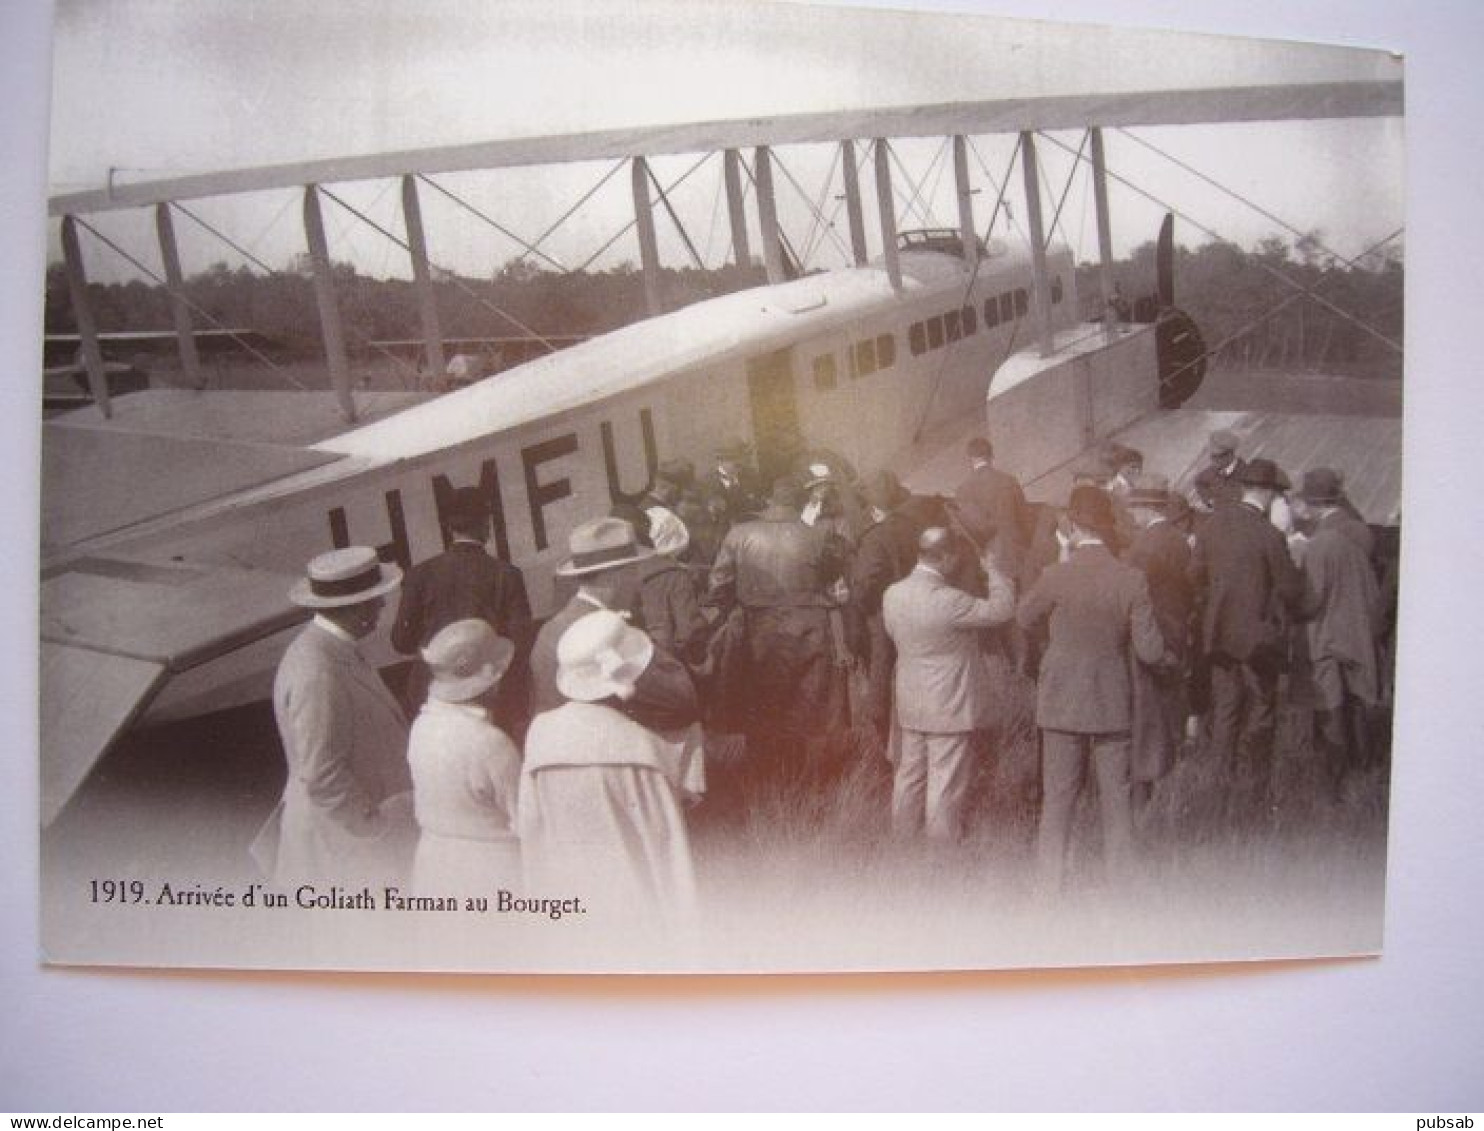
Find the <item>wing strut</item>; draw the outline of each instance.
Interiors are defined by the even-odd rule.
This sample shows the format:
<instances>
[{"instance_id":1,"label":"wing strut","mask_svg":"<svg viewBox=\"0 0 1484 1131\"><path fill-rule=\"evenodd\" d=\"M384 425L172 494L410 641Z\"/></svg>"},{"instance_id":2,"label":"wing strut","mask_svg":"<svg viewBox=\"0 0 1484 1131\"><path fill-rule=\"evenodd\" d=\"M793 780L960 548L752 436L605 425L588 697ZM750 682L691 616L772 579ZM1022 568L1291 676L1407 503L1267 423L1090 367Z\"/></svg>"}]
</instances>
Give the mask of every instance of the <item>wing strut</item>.
<instances>
[{"instance_id":1,"label":"wing strut","mask_svg":"<svg viewBox=\"0 0 1484 1131\"><path fill-rule=\"evenodd\" d=\"M1022 160L1032 251L1032 265L1036 315L1039 333L1041 357L1051 356L1054 347L1047 275L1046 249L1039 180L1033 133L1027 130L1021 134Z\"/></svg>"},{"instance_id":2,"label":"wing strut","mask_svg":"<svg viewBox=\"0 0 1484 1131\"><path fill-rule=\"evenodd\" d=\"M435 380L446 373L445 351L431 273L415 175L407 174L402 177L402 194L405 227L425 341L425 355L429 373Z\"/></svg>"},{"instance_id":3,"label":"wing strut","mask_svg":"<svg viewBox=\"0 0 1484 1131\"><path fill-rule=\"evenodd\" d=\"M170 299L171 312L178 343L178 350L183 371L190 385L199 390L205 387L194 336L194 330L189 305L185 299L184 279L180 264L170 204L162 201L155 209L156 228L166 280L166 289Z\"/></svg>"},{"instance_id":4,"label":"wing strut","mask_svg":"<svg viewBox=\"0 0 1484 1131\"><path fill-rule=\"evenodd\" d=\"M74 218L69 215L63 217L61 229L62 243L72 305L80 339L83 357L93 398L105 418L111 418L112 414L106 372L98 339L97 328L88 298L88 285Z\"/></svg>"},{"instance_id":5,"label":"wing strut","mask_svg":"<svg viewBox=\"0 0 1484 1131\"><path fill-rule=\"evenodd\" d=\"M771 150L766 146L758 146L755 152L754 173L767 279L771 285L786 281L783 253L776 206L772 168Z\"/></svg>"},{"instance_id":6,"label":"wing strut","mask_svg":"<svg viewBox=\"0 0 1484 1131\"><path fill-rule=\"evenodd\" d=\"M351 391L351 378L342 325L335 293L333 274L319 200L319 187L313 183L304 188L303 215L307 242L313 270L314 286L321 323L323 344L331 380L342 414L348 423L356 420L356 411Z\"/></svg>"},{"instance_id":7,"label":"wing strut","mask_svg":"<svg viewBox=\"0 0 1484 1131\"><path fill-rule=\"evenodd\" d=\"M897 242L893 192L890 169L890 152L886 139L878 136L874 142L875 169L885 265L892 288L900 292L903 286Z\"/></svg>"},{"instance_id":8,"label":"wing strut","mask_svg":"<svg viewBox=\"0 0 1484 1131\"><path fill-rule=\"evenodd\" d=\"M631 176L636 225L647 310L650 317L663 313L663 303L660 287L660 262L650 194L650 179L646 158L636 156L631 163Z\"/></svg>"},{"instance_id":9,"label":"wing strut","mask_svg":"<svg viewBox=\"0 0 1484 1131\"><path fill-rule=\"evenodd\" d=\"M853 259L856 266L866 266L868 259L859 177L859 169L856 163L855 148L852 140L846 139L841 142L842 165L845 196Z\"/></svg>"},{"instance_id":10,"label":"wing strut","mask_svg":"<svg viewBox=\"0 0 1484 1131\"><path fill-rule=\"evenodd\" d=\"M978 245L974 216L967 155L967 140L963 134L953 136L953 153L963 259L965 263L972 268L977 264L979 256Z\"/></svg>"},{"instance_id":11,"label":"wing strut","mask_svg":"<svg viewBox=\"0 0 1484 1131\"><path fill-rule=\"evenodd\" d=\"M732 241L734 262L740 269L750 266L751 257L747 230L741 170L741 159L738 150L731 148L724 152L724 177Z\"/></svg>"},{"instance_id":12,"label":"wing strut","mask_svg":"<svg viewBox=\"0 0 1484 1131\"><path fill-rule=\"evenodd\" d=\"M1112 244L1106 166L1102 132L1101 127L1092 127L1091 132L1091 152L1100 265L1100 276L1103 315L1102 320L1105 337L1111 341L1123 319L1115 299Z\"/></svg>"}]
</instances>

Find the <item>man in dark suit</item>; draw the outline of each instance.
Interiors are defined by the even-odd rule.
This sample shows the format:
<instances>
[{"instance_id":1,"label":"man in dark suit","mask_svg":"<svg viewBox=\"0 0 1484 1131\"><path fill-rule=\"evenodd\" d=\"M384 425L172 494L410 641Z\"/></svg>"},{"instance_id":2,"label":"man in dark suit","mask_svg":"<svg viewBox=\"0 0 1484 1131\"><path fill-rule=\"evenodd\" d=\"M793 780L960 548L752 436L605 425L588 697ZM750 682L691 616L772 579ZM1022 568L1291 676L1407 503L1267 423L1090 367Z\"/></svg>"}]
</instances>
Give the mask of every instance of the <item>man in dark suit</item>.
<instances>
[{"instance_id":1,"label":"man in dark suit","mask_svg":"<svg viewBox=\"0 0 1484 1131\"><path fill-rule=\"evenodd\" d=\"M976 437L968 441L965 451L971 466L970 474L955 488L954 499L961 519L969 534L981 549L992 551L998 563L1012 577L1017 577L1029 534L1030 521L1026 500L1020 484L1013 476L993 466L993 447L988 439Z\"/></svg>"},{"instance_id":2,"label":"man in dark suit","mask_svg":"<svg viewBox=\"0 0 1484 1131\"><path fill-rule=\"evenodd\" d=\"M882 622L882 597L889 586L910 574L917 559L917 539L924 527L914 513L913 499L893 473L883 470L868 478L861 490L873 521L861 536L851 567L847 613L848 638L853 652L866 665L867 685L864 722L873 726L884 743L888 736L892 698L891 684L896 652Z\"/></svg>"},{"instance_id":3,"label":"man in dark suit","mask_svg":"<svg viewBox=\"0 0 1484 1131\"><path fill-rule=\"evenodd\" d=\"M462 619L483 619L497 634L512 641L518 651L510 673L523 672L531 638L532 618L523 575L518 568L489 554L485 546L490 533L490 515L485 499L477 487L456 490L444 520L449 541L443 553L411 568L404 583L398 613L391 632L391 643L401 654L415 654L446 626ZM519 678L504 679L493 708L494 717L511 733L523 733L525 688ZM426 695L430 675L420 657L414 661L404 698L410 711L416 713Z\"/></svg>"},{"instance_id":4,"label":"man in dark suit","mask_svg":"<svg viewBox=\"0 0 1484 1131\"><path fill-rule=\"evenodd\" d=\"M1278 680L1286 661L1288 624L1301 595L1301 576L1289 555L1284 537L1268 519L1268 509L1279 488L1281 474L1271 460L1256 458L1239 473L1240 501L1218 506L1199 528L1192 558L1191 574L1198 605L1199 643L1209 671L1210 712L1207 754L1232 766L1257 805L1266 807L1270 794Z\"/></svg>"},{"instance_id":5,"label":"man in dark suit","mask_svg":"<svg viewBox=\"0 0 1484 1131\"><path fill-rule=\"evenodd\" d=\"M1165 476L1148 473L1133 478L1125 502L1138 530L1122 559L1144 572L1154 613L1169 654L1170 664L1157 668L1140 665L1135 673L1133 743L1131 760L1135 807L1146 800L1153 785L1171 769L1184 733L1186 706L1185 691L1193 599L1189 574L1191 553L1185 533L1172 521L1169 512L1171 496Z\"/></svg>"},{"instance_id":6,"label":"man in dark suit","mask_svg":"<svg viewBox=\"0 0 1484 1131\"><path fill-rule=\"evenodd\" d=\"M1194 496L1191 501L1205 511L1213 510L1218 504L1238 501L1241 496L1240 477L1246 466L1245 462L1237 456L1238 439L1234 433L1222 428L1212 433L1208 440L1208 465L1196 476Z\"/></svg>"},{"instance_id":7,"label":"man in dark suit","mask_svg":"<svg viewBox=\"0 0 1484 1131\"><path fill-rule=\"evenodd\" d=\"M881 601L884 626L896 648L895 690L901 741L892 797L892 829L896 835L913 836L925 829L928 839L950 843L960 838L973 768L972 735L996 723L994 684L980 641L980 629L1007 622L1015 613L1012 583L988 559L987 598L979 599L950 584L967 544L942 527L930 527L917 540L917 561L910 575L888 587Z\"/></svg>"},{"instance_id":8,"label":"man in dark suit","mask_svg":"<svg viewBox=\"0 0 1484 1131\"><path fill-rule=\"evenodd\" d=\"M1038 684L1036 721L1042 732L1043 800L1037 850L1038 876L1045 890L1054 891L1062 885L1073 815L1090 763L1097 777L1105 856L1114 869L1126 869L1134 851L1130 791L1132 703L1131 667L1135 661L1156 665L1166 661L1165 643L1155 621L1144 576L1135 568L1119 562L1107 548L1115 526L1111 502L1103 490L1084 483L1073 490L1066 513L1070 547L1069 559L1049 566L1022 601L1016 619L1028 631L1047 621L1049 632Z\"/></svg>"}]
</instances>

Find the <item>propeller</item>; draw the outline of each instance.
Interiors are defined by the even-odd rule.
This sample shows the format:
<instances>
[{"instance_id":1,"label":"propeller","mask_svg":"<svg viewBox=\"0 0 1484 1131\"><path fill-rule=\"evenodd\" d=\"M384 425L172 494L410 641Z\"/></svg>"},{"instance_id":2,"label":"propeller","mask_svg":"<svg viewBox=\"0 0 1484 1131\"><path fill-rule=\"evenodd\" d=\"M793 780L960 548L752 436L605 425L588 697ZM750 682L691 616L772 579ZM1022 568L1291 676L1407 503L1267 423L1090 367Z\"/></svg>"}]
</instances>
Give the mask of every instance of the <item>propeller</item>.
<instances>
[{"instance_id":1,"label":"propeller","mask_svg":"<svg viewBox=\"0 0 1484 1131\"><path fill-rule=\"evenodd\" d=\"M1160 406L1166 409L1177 408L1196 392L1205 377L1207 362L1205 345L1198 327L1192 318L1174 305L1174 264L1173 213L1167 213L1162 221L1156 244L1156 293L1150 299L1155 308L1156 340Z\"/></svg>"}]
</instances>

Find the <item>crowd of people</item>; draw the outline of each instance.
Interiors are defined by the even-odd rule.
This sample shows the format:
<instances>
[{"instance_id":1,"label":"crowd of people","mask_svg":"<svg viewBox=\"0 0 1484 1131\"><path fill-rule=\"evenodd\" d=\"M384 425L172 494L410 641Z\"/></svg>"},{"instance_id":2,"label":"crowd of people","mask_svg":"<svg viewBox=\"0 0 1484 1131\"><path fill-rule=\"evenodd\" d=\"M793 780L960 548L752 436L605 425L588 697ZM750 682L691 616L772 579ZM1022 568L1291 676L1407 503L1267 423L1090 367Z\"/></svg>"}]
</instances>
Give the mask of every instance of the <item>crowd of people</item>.
<instances>
[{"instance_id":1,"label":"crowd of people","mask_svg":"<svg viewBox=\"0 0 1484 1131\"><path fill-rule=\"evenodd\" d=\"M647 498L614 506L575 528L557 575L558 611L535 623L520 570L489 553L490 516L477 489L457 491L445 516L449 548L406 575L361 546L316 556L291 597L315 615L282 658L273 699L289 770L283 797L260 841L275 879L379 882L404 871L420 892L514 889L587 899L592 907L659 918L690 914L697 892L691 845L697 829L738 829L766 793L824 795L865 759L891 780L888 822L893 837L951 847L970 832L972 789L1007 709L1006 678L1034 677L1041 774L1035 857L1038 882L1051 891L1063 886L1076 808L1089 776L1095 781L1104 866L1111 875L1138 867L1141 810L1180 757L1207 757L1228 771L1242 807L1259 815L1275 803L1274 748L1279 689L1311 685L1315 743L1333 790L1381 756L1372 715L1386 695L1387 579L1377 573L1371 530L1349 504L1338 472L1314 467L1296 488L1269 459L1239 459L1237 437L1218 431L1187 496L1143 468L1139 452L1110 444L1078 466L1065 507L1032 506L982 437L968 442L966 476L950 498L914 496L887 470L862 478L838 454L807 451L763 492L743 443L725 443L702 474L684 460L661 463ZM359 651L400 589L391 642L414 660L400 703Z\"/></svg>"}]
</instances>

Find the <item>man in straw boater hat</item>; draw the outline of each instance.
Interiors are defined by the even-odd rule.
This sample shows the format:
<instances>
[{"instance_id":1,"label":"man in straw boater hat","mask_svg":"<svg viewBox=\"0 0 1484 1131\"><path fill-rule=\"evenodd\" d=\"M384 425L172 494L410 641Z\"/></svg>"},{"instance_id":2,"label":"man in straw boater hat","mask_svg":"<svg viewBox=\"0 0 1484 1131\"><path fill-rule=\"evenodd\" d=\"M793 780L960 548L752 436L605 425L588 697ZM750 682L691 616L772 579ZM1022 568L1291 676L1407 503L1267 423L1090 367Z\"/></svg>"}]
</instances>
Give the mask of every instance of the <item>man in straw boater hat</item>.
<instances>
[{"instance_id":1,"label":"man in straw boater hat","mask_svg":"<svg viewBox=\"0 0 1484 1131\"><path fill-rule=\"evenodd\" d=\"M1302 564L1304 587L1300 615L1305 621L1312 681L1316 700L1316 736L1328 762L1331 790L1340 797L1347 776L1374 759L1369 714L1383 699L1379 644L1384 628L1381 592L1369 554L1370 530L1349 514L1340 473L1326 467L1306 471L1294 505L1295 519L1308 536Z\"/></svg>"},{"instance_id":2,"label":"man in straw boater hat","mask_svg":"<svg viewBox=\"0 0 1484 1131\"><path fill-rule=\"evenodd\" d=\"M314 617L289 646L277 670L272 701L289 771L282 799L254 845L254 855L279 884L334 880L366 882L399 878L408 863L412 825L406 807L411 783L406 758L408 727L401 708L376 671L362 656L358 645L376 629L387 595L396 589L402 577L399 567L380 562L372 548L356 546L321 554L308 563L307 574L289 593L295 604L313 611Z\"/></svg>"},{"instance_id":3,"label":"man in straw boater hat","mask_svg":"<svg viewBox=\"0 0 1484 1131\"><path fill-rule=\"evenodd\" d=\"M521 659L529 647L533 620L521 569L492 555L486 547L492 524L486 496L476 487L455 490L443 520L450 541L442 553L411 568L404 582L397 615L391 630L391 643L402 654L416 655L445 626L473 616L486 622L495 632L514 643ZM517 735L523 730L522 680L502 682L500 700L494 707L502 725ZM426 665L415 659L403 699L412 712L421 707L429 683Z\"/></svg>"},{"instance_id":4,"label":"man in straw boater hat","mask_svg":"<svg viewBox=\"0 0 1484 1131\"><path fill-rule=\"evenodd\" d=\"M598 926L617 918L654 923L686 917L694 908L694 877L689 840L678 796L682 785L664 740L629 717L622 707L635 696L638 682L657 654L649 638L614 612L599 610L581 616L564 630L558 642L556 681L565 703L536 717L528 733L517 812L526 883L533 892L577 897Z\"/></svg>"},{"instance_id":5,"label":"man in straw boater hat","mask_svg":"<svg viewBox=\"0 0 1484 1131\"><path fill-rule=\"evenodd\" d=\"M566 630L582 617L596 611L612 611L629 618L639 605L638 588L642 571L656 556L654 550L639 543L633 525L620 518L608 516L577 526L569 536L570 558L555 570L557 577L577 584L578 589L566 606L549 618L538 633L530 657L533 714L558 708L567 701L557 678L559 667L558 644ZM687 792L699 797L706 789L701 747L700 708L693 679L681 661L663 649L655 649L652 660L646 664L634 694L626 699L622 709L637 722L663 736L673 746L672 757L685 768L681 777Z\"/></svg>"},{"instance_id":6,"label":"man in straw boater hat","mask_svg":"<svg viewBox=\"0 0 1484 1131\"><path fill-rule=\"evenodd\" d=\"M1195 591L1199 645L1209 680L1209 717L1206 754L1232 769L1246 805L1266 811L1271 799L1273 749L1279 677L1287 661L1289 625L1302 591L1302 577L1289 555L1286 540L1269 519L1269 508L1281 485L1280 473L1273 461L1256 457L1238 473L1239 501L1217 506L1199 527L1192 556L1191 575Z\"/></svg>"},{"instance_id":7,"label":"man in straw boater hat","mask_svg":"<svg viewBox=\"0 0 1484 1131\"><path fill-rule=\"evenodd\" d=\"M567 604L544 623L536 638L531 657L533 711L537 713L558 707L565 701L556 678L558 669L557 646L564 631L583 616L601 609L633 616L639 604L638 589L642 568L657 556L653 548L640 543L633 525L620 517L607 516L576 526L569 536L569 559L555 570L556 577L577 585L577 590ZM663 651L641 690L640 701L663 713L668 705L677 713L675 719L648 719L663 729L689 725L698 718L694 687L687 672L675 657Z\"/></svg>"},{"instance_id":8,"label":"man in straw boater hat","mask_svg":"<svg viewBox=\"0 0 1484 1131\"><path fill-rule=\"evenodd\" d=\"M1125 503L1138 530L1122 559L1144 573L1154 614L1168 650L1171 664L1155 668L1139 664L1135 673L1131 768L1136 809L1147 800L1152 786L1172 768L1184 735L1187 709L1186 687L1190 652L1190 622L1194 601L1189 575L1191 552L1186 536L1171 514L1172 506L1179 508L1179 497L1171 493L1166 476L1144 472L1132 479Z\"/></svg>"},{"instance_id":9,"label":"man in straw boater hat","mask_svg":"<svg viewBox=\"0 0 1484 1131\"><path fill-rule=\"evenodd\" d=\"M1116 559L1108 547L1116 520L1107 493L1087 483L1073 488L1066 513L1069 548L1068 560L1049 565L1021 603L1016 619L1027 629L1048 623L1048 641L1038 679L1036 718L1042 733L1042 809L1037 848L1038 881L1049 893L1062 887L1076 803L1084 785L1089 763L1096 776L1105 856L1113 870L1126 870L1134 851L1130 790L1130 771L1133 694L1130 671L1134 663L1162 664L1168 656L1154 616L1143 574Z\"/></svg>"},{"instance_id":10,"label":"man in straw boater hat","mask_svg":"<svg viewBox=\"0 0 1484 1131\"><path fill-rule=\"evenodd\" d=\"M413 887L422 892L475 891L517 887L520 879L520 858L515 819L521 761L519 749L490 718L492 694L511 665L516 647L479 618L468 618L443 627L421 651L431 675L426 701L412 725L407 754L414 787L414 809L420 833L413 868Z\"/></svg>"}]
</instances>

